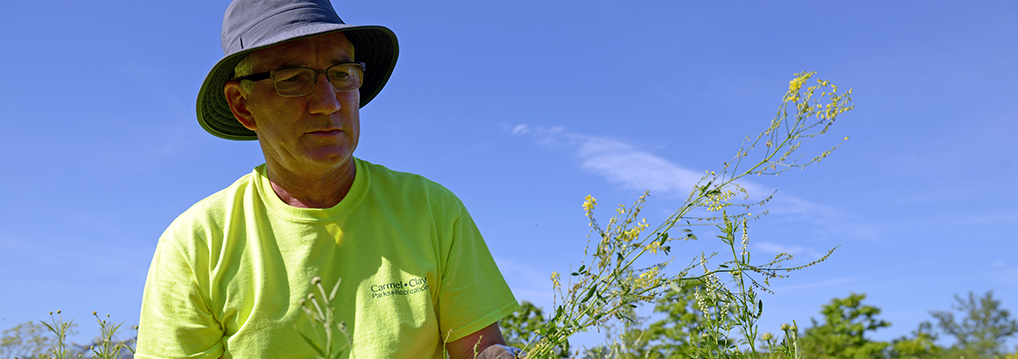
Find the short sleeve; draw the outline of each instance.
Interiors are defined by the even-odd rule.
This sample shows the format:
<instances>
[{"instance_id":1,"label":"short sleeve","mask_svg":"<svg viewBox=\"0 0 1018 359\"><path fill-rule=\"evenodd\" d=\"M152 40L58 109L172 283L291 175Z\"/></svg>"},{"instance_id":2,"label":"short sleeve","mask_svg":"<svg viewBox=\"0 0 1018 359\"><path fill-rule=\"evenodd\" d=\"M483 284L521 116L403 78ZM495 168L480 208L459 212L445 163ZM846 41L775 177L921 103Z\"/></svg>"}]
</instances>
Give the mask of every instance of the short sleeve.
<instances>
[{"instance_id":1,"label":"short sleeve","mask_svg":"<svg viewBox=\"0 0 1018 359\"><path fill-rule=\"evenodd\" d=\"M173 236L165 234L160 239L149 270L143 296L138 333L137 358L219 358L224 352L222 327L215 319L209 304L208 270L197 264L202 262L194 250L182 250Z\"/></svg>"},{"instance_id":2,"label":"short sleeve","mask_svg":"<svg viewBox=\"0 0 1018 359\"><path fill-rule=\"evenodd\" d=\"M486 245L468 212L461 205L459 215L455 217L449 232L448 245L444 260L438 301L440 325L444 339L449 342L465 337L494 323L515 311L519 307L517 302L497 267Z\"/></svg>"}]
</instances>

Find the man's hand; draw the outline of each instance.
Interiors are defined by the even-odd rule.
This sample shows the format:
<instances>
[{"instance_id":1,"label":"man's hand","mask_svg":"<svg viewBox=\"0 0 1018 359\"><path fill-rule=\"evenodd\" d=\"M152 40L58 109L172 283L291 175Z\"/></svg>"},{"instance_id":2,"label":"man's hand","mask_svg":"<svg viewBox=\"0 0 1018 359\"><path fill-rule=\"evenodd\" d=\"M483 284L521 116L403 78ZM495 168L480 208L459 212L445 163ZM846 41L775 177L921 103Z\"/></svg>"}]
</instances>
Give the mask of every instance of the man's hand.
<instances>
[{"instance_id":1,"label":"man's hand","mask_svg":"<svg viewBox=\"0 0 1018 359\"><path fill-rule=\"evenodd\" d=\"M505 346L505 342L497 323L493 323L487 327L465 337L446 344L450 359L511 359L516 358L515 354Z\"/></svg>"},{"instance_id":2,"label":"man's hand","mask_svg":"<svg viewBox=\"0 0 1018 359\"><path fill-rule=\"evenodd\" d=\"M477 359L514 359L518 357L519 349L514 348L503 345L492 345L487 348L482 352L478 355Z\"/></svg>"}]
</instances>

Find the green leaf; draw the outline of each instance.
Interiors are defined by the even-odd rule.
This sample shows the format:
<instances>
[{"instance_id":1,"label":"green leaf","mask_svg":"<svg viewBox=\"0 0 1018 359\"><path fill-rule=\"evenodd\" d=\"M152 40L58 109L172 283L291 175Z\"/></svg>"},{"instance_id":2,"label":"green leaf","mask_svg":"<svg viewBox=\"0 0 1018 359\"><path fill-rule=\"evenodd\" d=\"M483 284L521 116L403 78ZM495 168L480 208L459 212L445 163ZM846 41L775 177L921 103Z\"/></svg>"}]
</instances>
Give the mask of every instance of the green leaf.
<instances>
[{"instance_id":1,"label":"green leaf","mask_svg":"<svg viewBox=\"0 0 1018 359\"><path fill-rule=\"evenodd\" d=\"M326 355L323 349L318 345L316 341L310 338L303 333L298 331L298 333L302 339L314 349L319 355L324 356Z\"/></svg>"},{"instance_id":2,"label":"green leaf","mask_svg":"<svg viewBox=\"0 0 1018 359\"><path fill-rule=\"evenodd\" d=\"M588 292L585 297L581 300L581 302L585 302L589 300L594 294L596 290L596 285L594 285Z\"/></svg>"},{"instance_id":3,"label":"green leaf","mask_svg":"<svg viewBox=\"0 0 1018 359\"><path fill-rule=\"evenodd\" d=\"M678 281L669 281L668 285L673 291L681 293L682 292L682 288L678 285Z\"/></svg>"}]
</instances>

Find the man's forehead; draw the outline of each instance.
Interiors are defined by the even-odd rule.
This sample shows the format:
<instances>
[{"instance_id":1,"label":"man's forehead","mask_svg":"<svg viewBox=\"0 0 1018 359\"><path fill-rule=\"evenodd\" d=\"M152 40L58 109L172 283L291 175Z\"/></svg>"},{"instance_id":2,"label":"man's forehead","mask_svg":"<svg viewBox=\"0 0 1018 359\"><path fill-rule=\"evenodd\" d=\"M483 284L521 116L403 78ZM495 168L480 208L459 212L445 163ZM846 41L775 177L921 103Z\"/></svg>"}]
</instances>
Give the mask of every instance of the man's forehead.
<instances>
[{"instance_id":1,"label":"man's forehead","mask_svg":"<svg viewBox=\"0 0 1018 359\"><path fill-rule=\"evenodd\" d=\"M316 65L315 62L350 62L354 61L353 45L342 32L334 32L329 34L318 35L291 41L255 51L250 54L258 58L256 67L271 66L278 66L287 67Z\"/></svg>"}]
</instances>

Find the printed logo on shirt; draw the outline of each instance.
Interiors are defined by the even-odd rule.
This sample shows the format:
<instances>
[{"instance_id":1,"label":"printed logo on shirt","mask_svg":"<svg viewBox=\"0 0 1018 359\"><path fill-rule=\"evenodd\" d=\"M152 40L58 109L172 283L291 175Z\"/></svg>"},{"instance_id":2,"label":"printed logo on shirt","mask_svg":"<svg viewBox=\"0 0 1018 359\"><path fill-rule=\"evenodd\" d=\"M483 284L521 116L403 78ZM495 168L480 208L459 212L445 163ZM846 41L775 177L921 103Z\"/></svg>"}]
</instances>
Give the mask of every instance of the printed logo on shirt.
<instances>
[{"instance_id":1,"label":"printed logo on shirt","mask_svg":"<svg viewBox=\"0 0 1018 359\"><path fill-rule=\"evenodd\" d=\"M370 286L372 300L374 299L397 295L404 296L426 291L430 289L426 278L420 277L414 277L403 281L372 285Z\"/></svg>"}]
</instances>

